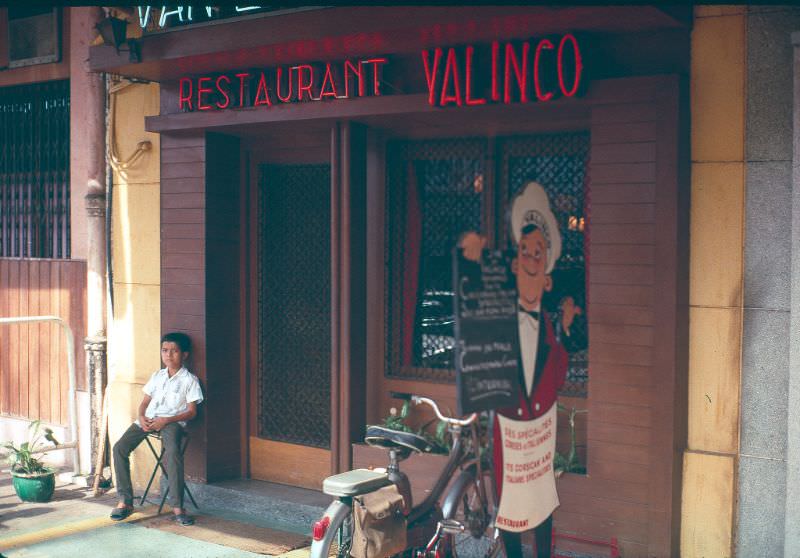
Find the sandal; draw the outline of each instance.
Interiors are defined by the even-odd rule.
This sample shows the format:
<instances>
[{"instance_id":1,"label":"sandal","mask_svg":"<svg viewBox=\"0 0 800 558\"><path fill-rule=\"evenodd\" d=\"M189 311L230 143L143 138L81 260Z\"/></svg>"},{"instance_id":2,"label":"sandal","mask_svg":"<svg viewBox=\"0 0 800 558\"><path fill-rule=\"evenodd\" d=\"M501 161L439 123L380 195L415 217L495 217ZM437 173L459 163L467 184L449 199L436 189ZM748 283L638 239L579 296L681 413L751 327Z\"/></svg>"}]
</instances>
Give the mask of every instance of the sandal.
<instances>
[{"instance_id":1,"label":"sandal","mask_svg":"<svg viewBox=\"0 0 800 558\"><path fill-rule=\"evenodd\" d=\"M119 521L123 520L132 514L134 510L132 507L125 507L123 508L115 507L112 511L110 515L110 519L114 521Z\"/></svg>"},{"instance_id":2,"label":"sandal","mask_svg":"<svg viewBox=\"0 0 800 558\"><path fill-rule=\"evenodd\" d=\"M195 522L193 518L188 515L184 513L178 514L173 514L173 520L180 525L185 526L189 526L194 525Z\"/></svg>"}]
</instances>

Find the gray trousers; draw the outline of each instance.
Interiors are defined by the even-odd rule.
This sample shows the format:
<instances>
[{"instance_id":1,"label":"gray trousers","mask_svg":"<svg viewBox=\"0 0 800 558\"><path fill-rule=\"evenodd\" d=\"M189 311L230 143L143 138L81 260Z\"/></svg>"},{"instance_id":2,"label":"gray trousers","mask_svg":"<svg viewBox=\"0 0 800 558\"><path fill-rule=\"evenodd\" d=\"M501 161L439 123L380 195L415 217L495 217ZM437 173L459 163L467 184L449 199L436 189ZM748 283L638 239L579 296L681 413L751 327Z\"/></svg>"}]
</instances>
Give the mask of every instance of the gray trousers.
<instances>
[{"instance_id":1,"label":"gray trousers","mask_svg":"<svg viewBox=\"0 0 800 558\"><path fill-rule=\"evenodd\" d=\"M184 434L183 427L175 421L167 425L160 431L162 446L164 450L162 461L167 473L169 485L168 503L174 508L183 508L184 482L184 471L183 456L180 450L181 440ZM116 477L116 485L118 496L127 505L133 505L133 492L130 474L130 465L129 454L149 435L134 422L113 446L113 455Z\"/></svg>"}]
</instances>

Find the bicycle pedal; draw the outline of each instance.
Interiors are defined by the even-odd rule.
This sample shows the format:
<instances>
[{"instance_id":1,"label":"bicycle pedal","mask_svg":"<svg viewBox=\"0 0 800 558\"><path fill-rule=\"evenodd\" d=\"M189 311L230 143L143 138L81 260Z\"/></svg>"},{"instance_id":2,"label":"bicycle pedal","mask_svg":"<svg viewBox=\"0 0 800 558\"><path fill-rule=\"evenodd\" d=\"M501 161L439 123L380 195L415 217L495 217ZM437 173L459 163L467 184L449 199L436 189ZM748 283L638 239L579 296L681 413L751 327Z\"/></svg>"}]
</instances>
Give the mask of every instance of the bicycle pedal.
<instances>
[{"instance_id":1,"label":"bicycle pedal","mask_svg":"<svg viewBox=\"0 0 800 558\"><path fill-rule=\"evenodd\" d=\"M453 519L443 519L439 521L440 528L444 533L453 535L465 533L466 528L463 523L457 520Z\"/></svg>"}]
</instances>

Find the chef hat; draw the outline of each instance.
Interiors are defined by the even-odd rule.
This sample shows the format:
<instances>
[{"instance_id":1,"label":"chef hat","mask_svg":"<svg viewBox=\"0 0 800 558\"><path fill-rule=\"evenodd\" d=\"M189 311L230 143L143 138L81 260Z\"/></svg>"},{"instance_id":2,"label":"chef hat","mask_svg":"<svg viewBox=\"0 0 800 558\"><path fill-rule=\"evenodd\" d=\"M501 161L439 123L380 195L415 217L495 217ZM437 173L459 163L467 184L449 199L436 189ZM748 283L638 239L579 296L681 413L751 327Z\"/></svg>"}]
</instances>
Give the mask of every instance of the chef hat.
<instances>
[{"instance_id":1,"label":"chef hat","mask_svg":"<svg viewBox=\"0 0 800 558\"><path fill-rule=\"evenodd\" d=\"M550 208L548 197L543 187L538 182L529 182L519 194L512 200L511 223L511 231L515 244L519 244L523 229L529 225L534 225L541 230L547 244L547 253L546 274L551 273L556 262L559 258L561 253L561 236L556 219Z\"/></svg>"}]
</instances>

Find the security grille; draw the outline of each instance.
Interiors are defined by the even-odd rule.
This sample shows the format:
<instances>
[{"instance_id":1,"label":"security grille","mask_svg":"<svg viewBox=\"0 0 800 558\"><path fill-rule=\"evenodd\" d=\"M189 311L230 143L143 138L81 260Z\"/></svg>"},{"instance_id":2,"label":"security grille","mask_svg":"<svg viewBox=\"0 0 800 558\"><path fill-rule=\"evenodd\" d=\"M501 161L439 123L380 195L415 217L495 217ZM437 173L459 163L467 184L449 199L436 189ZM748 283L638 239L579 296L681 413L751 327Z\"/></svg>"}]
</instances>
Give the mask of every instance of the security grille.
<instances>
[{"instance_id":1,"label":"security grille","mask_svg":"<svg viewBox=\"0 0 800 558\"><path fill-rule=\"evenodd\" d=\"M70 258L69 129L69 81L56 81L30 85L0 88L0 257Z\"/></svg>"},{"instance_id":2,"label":"security grille","mask_svg":"<svg viewBox=\"0 0 800 558\"><path fill-rule=\"evenodd\" d=\"M387 375L409 379L454 381L454 311L452 303L452 251L463 232L472 230L487 233L488 226L494 225L499 247L508 245L507 215L510 201L528 181L535 180L546 187L562 233L562 255L553 274L555 288L544 300L545 309L558 319L560 298L568 293L585 312L589 193L587 171L590 136L586 133L567 133L495 139L495 165L491 165L489 141L479 139L457 139L415 142L392 142L387 150L386 255ZM585 327L575 326L569 339L561 339L571 352L567 384L562 394L585 397L588 375ZM488 216L494 206L498 209L496 215Z\"/></svg>"},{"instance_id":3,"label":"security grille","mask_svg":"<svg viewBox=\"0 0 800 558\"><path fill-rule=\"evenodd\" d=\"M324 448L330 448L330 361L331 357L330 234L330 167L326 165L262 165L259 188L259 436L273 440Z\"/></svg>"},{"instance_id":4,"label":"security grille","mask_svg":"<svg viewBox=\"0 0 800 558\"><path fill-rule=\"evenodd\" d=\"M390 295L387 307L387 339L391 339L387 353L389 375L432 380L453 380L454 328L452 280L452 252L462 232L482 230L482 217L484 210L484 183L486 160L486 142L482 140L444 140L423 142L398 142L389 146L387 209L387 284Z\"/></svg>"}]
</instances>

